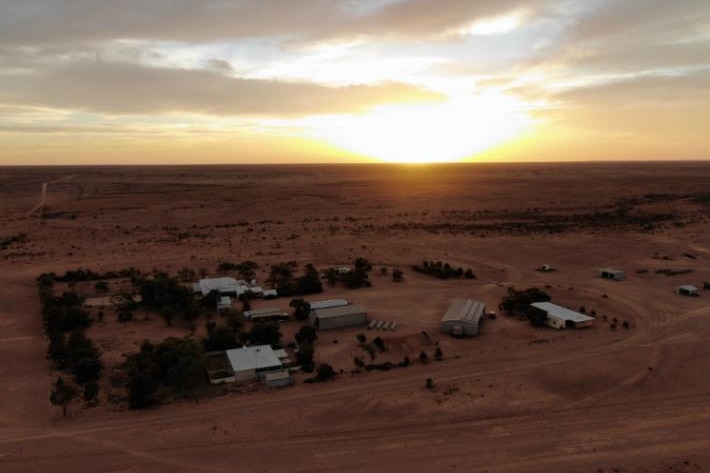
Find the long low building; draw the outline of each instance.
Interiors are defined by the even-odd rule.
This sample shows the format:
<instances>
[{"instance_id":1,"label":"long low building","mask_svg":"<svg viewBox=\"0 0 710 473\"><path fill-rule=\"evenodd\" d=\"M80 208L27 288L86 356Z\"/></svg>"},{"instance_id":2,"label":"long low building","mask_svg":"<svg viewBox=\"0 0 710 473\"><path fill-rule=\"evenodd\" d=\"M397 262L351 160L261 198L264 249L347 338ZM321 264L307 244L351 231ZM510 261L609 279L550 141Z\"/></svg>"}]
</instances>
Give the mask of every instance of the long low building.
<instances>
[{"instance_id":1,"label":"long low building","mask_svg":"<svg viewBox=\"0 0 710 473\"><path fill-rule=\"evenodd\" d=\"M329 330L367 324L367 312L363 306L356 304L348 305L311 310L309 317L312 324L319 330Z\"/></svg>"},{"instance_id":2,"label":"long low building","mask_svg":"<svg viewBox=\"0 0 710 473\"><path fill-rule=\"evenodd\" d=\"M255 309L247 311L243 313L246 318L252 321L263 320L283 320L288 319L288 314L275 307L267 308Z\"/></svg>"},{"instance_id":3,"label":"long low building","mask_svg":"<svg viewBox=\"0 0 710 473\"><path fill-rule=\"evenodd\" d=\"M232 370L237 381L242 381L262 378L267 372L279 371L283 369L283 364L270 345L260 345L258 346L244 347L235 349L227 350L226 355Z\"/></svg>"},{"instance_id":4,"label":"long low building","mask_svg":"<svg viewBox=\"0 0 710 473\"><path fill-rule=\"evenodd\" d=\"M485 315L485 303L469 299L455 299L445 314L440 321L442 332L455 336L478 336L481 322Z\"/></svg>"},{"instance_id":5,"label":"long low building","mask_svg":"<svg viewBox=\"0 0 710 473\"><path fill-rule=\"evenodd\" d=\"M311 310L323 309L337 307L345 306L349 304L348 300L342 299L333 299L329 300L309 302Z\"/></svg>"},{"instance_id":6,"label":"long low building","mask_svg":"<svg viewBox=\"0 0 710 473\"><path fill-rule=\"evenodd\" d=\"M569 327L574 328L581 328L594 326L595 318L548 302L540 302L536 303L532 303L531 306L547 313L546 325L559 330Z\"/></svg>"},{"instance_id":7,"label":"long low building","mask_svg":"<svg viewBox=\"0 0 710 473\"><path fill-rule=\"evenodd\" d=\"M193 285L194 292L200 293L204 296L208 295L211 291L218 291L221 295L238 297L245 293L248 289L248 286L243 282L230 277L222 277L218 278L210 278L202 279Z\"/></svg>"}]
</instances>

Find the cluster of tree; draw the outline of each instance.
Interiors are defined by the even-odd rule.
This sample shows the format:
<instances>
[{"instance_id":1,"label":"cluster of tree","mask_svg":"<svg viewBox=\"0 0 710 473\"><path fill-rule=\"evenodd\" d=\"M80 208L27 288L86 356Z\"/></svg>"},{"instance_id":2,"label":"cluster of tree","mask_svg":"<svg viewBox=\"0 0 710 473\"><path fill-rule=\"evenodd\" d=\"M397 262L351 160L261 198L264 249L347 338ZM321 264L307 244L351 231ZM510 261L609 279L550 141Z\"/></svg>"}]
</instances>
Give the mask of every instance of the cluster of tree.
<instances>
[{"instance_id":1,"label":"cluster of tree","mask_svg":"<svg viewBox=\"0 0 710 473\"><path fill-rule=\"evenodd\" d=\"M298 344L299 349L296 355L296 361L303 371L309 373L313 372L315 368L314 359L314 345L318 338L316 329L311 326L304 326L299 329L295 336L295 339Z\"/></svg>"},{"instance_id":2,"label":"cluster of tree","mask_svg":"<svg viewBox=\"0 0 710 473\"><path fill-rule=\"evenodd\" d=\"M12 245L16 243L22 243L26 241L27 237L25 233L20 233L20 234L7 237L3 238L0 242L0 250L4 250L8 248Z\"/></svg>"},{"instance_id":3,"label":"cluster of tree","mask_svg":"<svg viewBox=\"0 0 710 473\"><path fill-rule=\"evenodd\" d=\"M377 364L373 363L366 364L360 357L354 357L354 362L357 372L363 370L370 371L376 370L383 371L388 371L394 368L399 367L407 367L411 365L411 361L409 357L405 356L399 363L385 362Z\"/></svg>"},{"instance_id":4,"label":"cluster of tree","mask_svg":"<svg viewBox=\"0 0 710 473\"><path fill-rule=\"evenodd\" d=\"M37 278L38 281L47 279L59 282L72 282L95 281L110 279L127 278L135 279L142 276L142 272L134 267L130 267L115 271L108 271L104 273L95 272L89 269L84 269L80 268L75 270L68 271L62 275L58 275L54 272L44 273Z\"/></svg>"},{"instance_id":5,"label":"cluster of tree","mask_svg":"<svg viewBox=\"0 0 710 473\"><path fill-rule=\"evenodd\" d=\"M394 269L392 272L392 281L395 282L402 282L404 279L404 272L399 269Z\"/></svg>"},{"instance_id":6,"label":"cluster of tree","mask_svg":"<svg viewBox=\"0 0 710 473\"><path fill-rule=\"evenodd\" d=\"M371 287L371 283L368 278L368 273L372 268L372 264L366 259L362 257L357 257L354 262L354 267L348 271L341 271L337 268L330 268L323 271L323 276L330 286L341 284L350 289L355 289L363 287Z\"/></svg>"},{"instance_id":7,"label":"cluster of tree","mask_svg":"<svg viewBox=\"0 0 710 473\"><path fill-rule=\"evenodd\" d=\"M422 265L413 265L412 270L419 273L424 274L441 279L461 279L459 278L474 279L476 277L471 268L465 270L461 267L455 268L448 263L445 263L441 261L423 261Z\"/></svg>"},{"instance_id":8,"label":"cluster of tree","mask_svg":"<svg viewBox=\"0 0 710 473\"><path fill-rule=\"evenodd\" d=\"M544 325L547 317L545 313L529 305L536 302L547 302L552 299L547 293L538 288L529 288L525 290L519 291L513 287L509 287L507 296L504 297L499 305L499 309L511 315L518 315L527 318L533 325L540 326Z\"/></svg>"},{"instance_id":9,"label":"cluster of tree","mask_svg":"<svg viewBox=\"0 0 710 473\"><path fill-rule=\"evenodd\" d=\"M49 341L47 354L57 369L72 375L76 383L83 386L83 395L85 400L90 401L96 398L99 388L98 381L103 367L99 351L85 334L85 330L91 322L87 313L81 308L82 300L75 292L67 292L58 297L53 295L51 286L53 282L47 278L39 278L39 292L44 329ZM67 383L60 377L55 384L50 399L53 404L62 406L63 414L66 415L67 407L78 394L78 389Z\"/></svg>"},{"instance_id":10,"label":"cluster of tree","mask_svg":"<svg viewBox=\"0 0 710 473\"><path fill-rule=\"evenodd\" d=\"M156 273L153 278L143 278L136 282L142 299L141 304L151 310L158 312L169 327L175 317L181 317L191 325L204 309L213 308L219 299L219 293L213 292L198 301L191 290L181 285L176 278L169 277L166 273Z\"/></svg>"},{"instance_id":11,"label":"cluster of tree","mask_svg":"<svg viewBox=\"0 0 710 473\"><path fill-rule=\"evenodd\" d=\"M377 356L377 350L379 349L380 352L386 352L386 346L383 339L378 336L371 341L373 342L367 343L367 337L362 333L358 333L356 336L360 347L364 350L369 354L371 360L375 360Z\"/></svg>"},{"instance_id":12,"label":"cluster of tree","mask_svg":"<svg viewBox=\"0 0 710 473\"><path fill-rule=\"evenodd\" d=\"M277 290L280 297L300 296L304 295L321 293L323 290L318 271L315 266L309 263L304 268L303 276L297 277L294 274L298 264L294 261L289 262L272 265L270 275L267 279L267 283Z\"/></svg>"},{"instance_id":13,"label":"cluster of tree","mask_svg":"<svg viewBox=\"0 0 710 473\"><path fill-rule=\"evenodd\" d=\"M222 262L217 266L217 271L222 273L229 272L236 272L239 278L248 281L254 279L256 275L256 271L258 268L258 263L251 261L245 261L240 263Z\"/></svg>"},{"instance_id":14,"label":"cluster of tree","mask_svg":"<svg viewBox=\"0 0 710 473\"><path fill-rule=\"evenodd\" d=\"M324 382L334 378L336 374L335 370L328 364L324 363L320 364L316 370L316 376L307 379L303 382L308 383Z\"/></svg>"},{"instance_id":15,"label":"cluster of tree","mask_svg":"<svg viewBox=\"0 0 710 473\"><path fill-rule=\"evenodd\" d=\"M206 384L206 375L204 367L202 346L197 340L190 338L169 338L156 345L146 340L141 346L139 352L127 356L123 368L128 378L128 396L130 409L138 409L148 407L158 402L156 394L161 387L164 393L179 396L188 396L196 393L197 389Z\"/></svg>"},{"instance_id":16,"label":"cluster of tree","mask_svg":"<svg viewBox=\"0 0 710 473\"><path fill-rule=\"evenodd\" d=\"M296 320L305 320L309 317L311 307L309 302L305 301L301 298L292 299L289 303L289 307L294 308L293 315Z\"/></svg>"},{"instance_id":17,"label":"cluster of tree","mask_svg":"<svg viewBox=\"0 0 710 473\"><path fill-rule=\"evenodd\" d=\"M240 347L246 344L253 345L280 345L282 336L278 322L255 322L251 327L249 331L242 331L243 323L239 315L232 313L233 315L228 314L225 325L219 326L214 322L209 322L205 325L207 332L207 338L201 339L205 352L226 350ZM231 320L233 316L235 320Z\"/></svg>"}]
</instances>

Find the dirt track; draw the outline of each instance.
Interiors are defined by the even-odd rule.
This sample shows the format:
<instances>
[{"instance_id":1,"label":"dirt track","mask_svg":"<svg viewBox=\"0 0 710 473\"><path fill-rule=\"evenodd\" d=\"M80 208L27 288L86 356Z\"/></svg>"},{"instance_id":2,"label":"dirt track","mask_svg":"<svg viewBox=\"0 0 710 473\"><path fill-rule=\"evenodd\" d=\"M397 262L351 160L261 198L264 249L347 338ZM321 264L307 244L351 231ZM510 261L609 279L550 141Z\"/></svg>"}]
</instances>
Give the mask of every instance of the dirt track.
<instances>
[{"instance_id":1,"label":"dirt track","mask_svg":"<svg viewBox=\"0 0 710 473\"><path fill-rule=\"evenodd\" d=\"M95 261L113 251L101 264L108 268L135 264L184 266L218 261L224 254L197 241L205 262L188 260L183 241L176 253L163 243L128 246L132 237L118 232L110 239L105 237L116 224L126 227L138 224L159 236L167 223L193 225L200 205L216 198L212 189L203 197L193 193L182 202L133 194L141 175L109 178L128 185L121 197L103 195L113 186L102 178L78 175L76 180L97 202L78 201L72 183L58 183L52 206L78 214L77 221L36 221L9 214L1 233L28 232L31 242L26 252L48 251L48 257L15 257L1 275L2 331L0 377L3 412L0 418L0 471L265 471L363 471L612 472L710 471L710 345L710 307L705 296L697 299L681 298L671 291L679 279L656 275L652 269L663 267L693 268L692 281L710 279L708 223L651 233L592 235L574 234L484 238L449 234L392 233L356 238L340 233L324 241L316 234L293 241L293 248L273 249L267 240L231 259L254 257L257 251L293 254L320 265L339 263L338 254L363 254L383 264L403 267L425 258L452 260L476 268L479 278L472 283L437 281L408 271L402 287L373 277L374 288L363 292L329 291L327 297L348 296L401 323L403 335L426 329L436 335L437 311L450 298L465 294L495 304L506 290L491 280L522 287L548 285L554 301L576 307L582 304L631 322L632 329L612 331L602 321L592 330L565 333L534 329L505 315L487 323L479 340L452 340L437 336L447 360L390 372L347 375L324 385L298 385L290 390L239 395L171 405L147 412L116 411L105 405L87 411L75 406L71 419L63 420L47 400L50 381L33 279L41 271L98 266ZM405 212L408 204L397 196L402 188L380 194L385 178L369 180L359 172L341 175L347 186L355 182L365 187L356 205L326 207L323 211L358 218L373 213L381 221ZM679 193L698 190L710 166L699 167L697 181L673 188L665 181L678 182L668 169L629 172L627 189L643 180L642 192L655 192L653 185ZM251 215L238 216L256 221L260 208L274 214L268 190L282 189L287 176L250 174L261 187ZM294 207L275 211L286 223L269 227L273 234L288 236L309 213L294 203ZM316 351L334 357L336 367L350 369L348 348L328 345L331 337L354 338L355 330L322 338ZM571 171L568 185L554 177L554 193L594 204L592 188L587 197L572 194L577 184ZM617 284L597 278L595 269L603 265L627 268L628 280ZM519 202L540 199L532 190L553 184L523 172L533 182L527 190L517 189ZM459 206L493 205L487 183ZM430 208L446 207L451 181L442 180L439 201L427 196ZM293 177L288 189L328 190L314 186L307 174ZM552 263L560 271L545 274L533 270L541 262ZM396 208L374 212L372 206L384 200ZM186 182L165 170L161 182ZM226 191L215 205L231 210ZM168 205L185 207L181 215L164 212ZM427 376L436 380L433 393L423 388ZM127 212L120 208L139 206L142 198L144 210ZM509 195L497 205L510 206L515 200ZM683 252L696 253L698 260L683 259ZM213 219L215 209L208 209L202 221ZM74 230L83 223L96 234ZM651 269L647 275L634 273L640 267Z\"/></svg>"}]
</instances>

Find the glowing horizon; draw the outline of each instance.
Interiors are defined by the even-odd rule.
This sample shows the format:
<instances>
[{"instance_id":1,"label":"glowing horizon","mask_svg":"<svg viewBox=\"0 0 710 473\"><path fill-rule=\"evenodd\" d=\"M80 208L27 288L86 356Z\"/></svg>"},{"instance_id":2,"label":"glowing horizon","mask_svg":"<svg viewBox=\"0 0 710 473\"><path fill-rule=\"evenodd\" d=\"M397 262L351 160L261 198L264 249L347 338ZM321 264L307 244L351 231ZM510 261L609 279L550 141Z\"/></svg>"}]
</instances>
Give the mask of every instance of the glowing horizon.
<instances>
[{"instance_id":1,"label":"glowing horizon","mask_svg":"<svg viewBox=\"0 0 710 473\"><path fill-rule=\"evenodd\" d=\"M0 165L24 164L382 162L530 161L710 159L710 143L705 134L710 125L710 4L701 2L583 0L481 0L369 0L353 2L290 1L174 2L167 4L134 0L123 6L103 0L80 6L70 0L28 0L24 2L0 2Z\"/></svg>"}]
</instances>

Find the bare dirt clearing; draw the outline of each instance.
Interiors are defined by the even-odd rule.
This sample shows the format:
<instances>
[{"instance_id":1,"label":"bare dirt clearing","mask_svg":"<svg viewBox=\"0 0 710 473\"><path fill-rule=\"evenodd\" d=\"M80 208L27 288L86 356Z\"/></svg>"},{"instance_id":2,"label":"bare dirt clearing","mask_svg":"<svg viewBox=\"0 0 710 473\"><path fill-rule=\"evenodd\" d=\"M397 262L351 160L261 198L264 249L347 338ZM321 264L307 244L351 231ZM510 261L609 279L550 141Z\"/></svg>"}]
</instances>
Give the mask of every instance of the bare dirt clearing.
<instances>
[{"instance_id":1,"label":"bare dirt clearing","mask_svg":"<svg viewBox=\"0 0 710 473\"><path fill-rule=\"evenodd\" d=\"M0 240L19 235L0 250L0 357L0 471L167 471L461 471L496 472L710 472L710 293L695 299L674 294L675 286L710 281L710 165L702 163L589 165L311 166L139 168L2 168ZM34 277L45 271L61 272L81 267L103 272L132 266L145 270L205 269L212 274L220 261L258 261L258 281L265 280L269 265L291 260L323 267L350 263L358 255L373 261L372 288L353 290L327 287L322 299L345 298L367 306L370 319L398 321L397 332L376 332L389 342L391 362L432 349L419 334L425 329L439 344L446 360L389 371L351 374L353 355L364 355L354 337L365 328L321 332L315 357L345 371L333 382L275 391L236 389L224 396L176 403L145 412L123 411L104 401L89 410L74 404L67 419L47 400L53 376L47 359ZM589 330L556 332L503 315L485 321L480 338L449 339L438 332L438 321L453 297L471 297L495 307L510 286L545 288L556 303L597 313L597 325ZM123 325L112 319L94 323L88 332L108 361L115 362L146 338L155 340L186 333L181 326L168 329L159 317L139 317ZM438 280L409 269L425 260L440 260L475 270L475 280ZM623 268L628 278L621 283L600 279L598 268ZM43 217L30 216L43 182L49 182ZM380 267L404 269L404 283L378 274ZM610 329L612 318L629 321L631 329ZM256 303L287 309L288 299ZM292 337L299 323L285 322L282 331ZM552 264L556 272L535 271L543 263ZM658 270L693 271L670 277ZM426 377L434 379L434 390L424 389Z\"/></svg>"}]
</instances>

